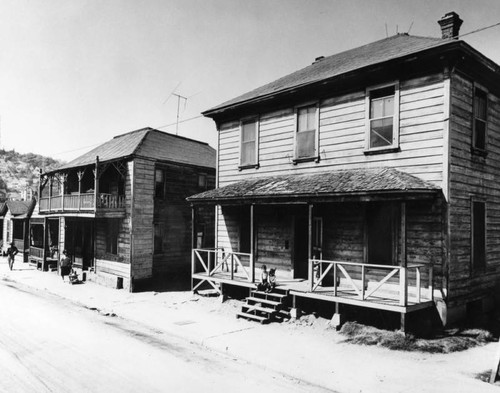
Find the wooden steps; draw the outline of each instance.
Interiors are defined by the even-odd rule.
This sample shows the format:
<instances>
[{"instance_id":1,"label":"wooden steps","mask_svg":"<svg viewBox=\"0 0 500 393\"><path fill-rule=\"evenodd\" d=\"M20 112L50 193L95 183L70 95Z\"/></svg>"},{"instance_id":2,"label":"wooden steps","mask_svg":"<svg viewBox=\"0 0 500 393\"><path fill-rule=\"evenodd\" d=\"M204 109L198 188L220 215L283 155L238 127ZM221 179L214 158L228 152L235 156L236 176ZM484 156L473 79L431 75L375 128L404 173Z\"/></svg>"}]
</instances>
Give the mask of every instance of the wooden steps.
<instances>
[{"instance_id":1,"label":"wooden steps","mask_svg":"<svg viewBox=\"0 0 500 393\"><path fill-rule=\"evenodd\" d=\"M267 292L252 290L250 296L246 298L246 304L243 305L241 311L236 314L236 318L244 318L262 323L268 323L272 321L278 321L282 320L290 315L286 305L288 298L288 291L278 289L280 288L276 288L271 292Z\"/></svg>"}]
</instances>

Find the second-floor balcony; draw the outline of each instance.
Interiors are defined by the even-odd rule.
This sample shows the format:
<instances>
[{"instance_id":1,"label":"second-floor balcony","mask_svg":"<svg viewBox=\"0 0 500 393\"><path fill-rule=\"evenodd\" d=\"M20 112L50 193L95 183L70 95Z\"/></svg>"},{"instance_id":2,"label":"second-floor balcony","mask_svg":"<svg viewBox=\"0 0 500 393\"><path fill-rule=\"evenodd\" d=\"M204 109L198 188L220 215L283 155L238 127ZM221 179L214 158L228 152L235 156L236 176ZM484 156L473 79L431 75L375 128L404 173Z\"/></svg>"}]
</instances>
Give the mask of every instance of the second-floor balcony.
<instances>
[{"instance_id":1,"label":"second-floor balcony","mask_svg":"<svg viewBox=\"0 0 500 393\"><path fill-rule=\"evenodd\" d=\"M40 198L39 203L39 209L40 213L65 212L77 212L90 213L98 211L120 211L125 209L125 197L126 196L106 193L98 193L97 195L93 192L89 193L74 193Z\"/></svg>"}]
</instances>

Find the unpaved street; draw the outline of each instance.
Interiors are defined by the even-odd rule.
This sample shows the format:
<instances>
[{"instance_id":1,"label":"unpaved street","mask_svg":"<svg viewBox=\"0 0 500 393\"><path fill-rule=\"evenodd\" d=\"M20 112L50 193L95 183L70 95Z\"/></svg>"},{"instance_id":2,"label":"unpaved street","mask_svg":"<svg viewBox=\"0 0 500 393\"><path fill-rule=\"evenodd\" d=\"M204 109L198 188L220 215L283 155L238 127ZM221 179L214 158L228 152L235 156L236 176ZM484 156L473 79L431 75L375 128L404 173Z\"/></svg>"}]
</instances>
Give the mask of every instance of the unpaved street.
<instances>
[{"instance_id":1,"label":"unpaved street","mask_svg":"<svg viewBox=\"0 0 500 393\"><path fill-rule=\"evenodd\" d=\"M216 354L189 343L110 315L106 316L46 293L25 291L12 282L0 281L0 392L38 392L212 392L326 392L327 390L227 357Z\"/></svg>"}]
</instances>

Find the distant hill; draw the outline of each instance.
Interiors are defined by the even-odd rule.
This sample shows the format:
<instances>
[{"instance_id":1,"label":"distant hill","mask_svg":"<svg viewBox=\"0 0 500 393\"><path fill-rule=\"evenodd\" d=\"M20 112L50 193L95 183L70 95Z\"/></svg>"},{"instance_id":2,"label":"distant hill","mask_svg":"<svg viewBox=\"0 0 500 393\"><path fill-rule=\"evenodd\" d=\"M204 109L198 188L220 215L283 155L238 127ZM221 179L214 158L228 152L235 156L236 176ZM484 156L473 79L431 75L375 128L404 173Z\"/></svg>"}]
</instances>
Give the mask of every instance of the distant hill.
<instances>
[{"instance_id":1,"label":"distant hill","mask_svg":"<svg viewBox=\"0 0 500 393\"><path fill-rule=\"evenodd\" d=\"M24 194L28 188L36 192L38 187L39 171L40 167L45 172L55 169L64 163L49 157L31 153L22 154L13 150L9 151L0 149L0 201L7 199L18 199L27 198Z\"/></svg>"}]
</instances>

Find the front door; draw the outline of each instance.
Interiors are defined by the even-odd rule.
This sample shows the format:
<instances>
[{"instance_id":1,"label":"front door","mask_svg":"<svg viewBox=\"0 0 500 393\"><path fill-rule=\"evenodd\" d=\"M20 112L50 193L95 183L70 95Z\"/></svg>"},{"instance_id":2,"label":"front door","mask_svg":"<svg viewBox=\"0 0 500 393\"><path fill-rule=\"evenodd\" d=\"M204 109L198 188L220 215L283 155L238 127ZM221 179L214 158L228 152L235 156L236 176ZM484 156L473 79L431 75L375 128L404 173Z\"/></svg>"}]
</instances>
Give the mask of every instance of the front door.
<instances>
[{"instance_id":1,"label":"front door","mask_svg":"<svg viewBox=\"0 0 500 393\"><path fill-rule=\"evenodd\" d=\"M294 224L294 249L293 258L294 274L294 278L299 278L308 279L308 238L309 234L308 227L308 220L307 216L296 216Z\"/></svg>"},{"instance_id":2,"label":"front door","mask_svg":"<svg viewBox=\"0 0 500 393\"><path fill-rule=\"evenodd\" d=\"M393 265L395 262L395 227L394 218L395 220L394 206L390 204L378 203L368 204L367 215L367 263L374 264Z\"/></svg>"}]
</instances>

